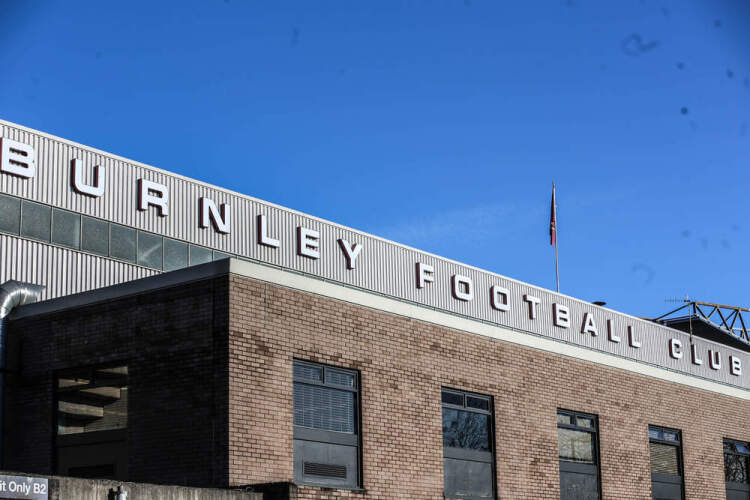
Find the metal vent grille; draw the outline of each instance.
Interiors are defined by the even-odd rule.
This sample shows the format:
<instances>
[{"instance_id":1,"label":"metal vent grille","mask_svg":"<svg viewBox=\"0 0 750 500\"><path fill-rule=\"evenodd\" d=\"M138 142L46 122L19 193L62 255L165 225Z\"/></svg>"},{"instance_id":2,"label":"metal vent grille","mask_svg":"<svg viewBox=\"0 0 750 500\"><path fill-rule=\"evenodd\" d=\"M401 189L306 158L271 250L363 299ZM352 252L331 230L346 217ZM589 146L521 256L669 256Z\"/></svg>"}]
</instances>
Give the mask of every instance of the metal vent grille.
<instances>
[{"instance_id":1,"label":"metal vent grille","mask_svg":"<svg viewBox=\"0 0 750 500\"><path fill-rule=\"evenodd\" d=\"M305 475L313 475L323 477L342 479L345 479L347 470L346 466L342 465L326 464L310 462L304 462L303 469Z\"/></svg>"}]
</instances>

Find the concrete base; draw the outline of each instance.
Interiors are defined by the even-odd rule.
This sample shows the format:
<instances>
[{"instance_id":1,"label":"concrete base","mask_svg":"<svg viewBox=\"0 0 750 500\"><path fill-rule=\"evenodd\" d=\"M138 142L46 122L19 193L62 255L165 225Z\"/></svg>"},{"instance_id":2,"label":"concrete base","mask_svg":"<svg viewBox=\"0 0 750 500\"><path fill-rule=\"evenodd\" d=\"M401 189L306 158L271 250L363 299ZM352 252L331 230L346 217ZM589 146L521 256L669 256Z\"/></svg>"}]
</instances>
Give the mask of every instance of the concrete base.
<instances>
[{"instance_id":1,"label":"concrete base","mask_svg":"<svg viewBox=\"0 0 750 500\"><path fill-rule=\"evenodd\" d=\"M264 494L259 492L244 491L244 489L229 490L225 489L194 488L190 487L159 485L95 479L84 479L58 476L32 475L21 473L0 471L0 474L24 477L48 478L49 492L48 500L264 500ZM117 497L120 491L128 495Z\"/></svg>"}]
</instances>

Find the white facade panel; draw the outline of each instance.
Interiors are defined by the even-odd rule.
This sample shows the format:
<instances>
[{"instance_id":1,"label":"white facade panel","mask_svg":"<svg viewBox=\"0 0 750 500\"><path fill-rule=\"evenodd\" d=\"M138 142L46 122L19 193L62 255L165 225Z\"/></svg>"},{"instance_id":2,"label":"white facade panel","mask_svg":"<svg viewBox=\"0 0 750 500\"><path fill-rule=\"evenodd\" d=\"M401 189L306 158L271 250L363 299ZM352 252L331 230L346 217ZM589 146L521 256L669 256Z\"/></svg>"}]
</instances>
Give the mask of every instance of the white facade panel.
<instances>
[{"instance_id":1,"label":"white facade panel","mask_svg":"<svg viewBox=\"0 0 750 500\"><path fill-rule=\"evenodd\" d=\"M708 349L720 349L724 358L722 370L711 370L706 362L700 366L692 364L689 354L677 360L668 357L669 338L679 338L689 351L690 339L686 334L643 320L400 245L383 239L265 202L11 124L0 120L0 136L34 146L37 158L37 174L30 180L0 172L0 192L238 256L440 310L636 360L740 387L750 388L750 360L748 353L725 346L716 346L701 339L693 339L706 360ZM0 239L3 254L0 280L15 279L48 285L47 298L98 288L154 274L160 271L4 234ZM71 162L74 158L81 161L86 182L93 182L93 168L98 165L106 167L106 184L103 197L95 198L75 192L71 186ZM142 211L138 210L138 182L141 178L167 186L169 190L169 216L161 217L154 206ZM199 225L199 200L207 196L218 206L225 203L230 206L231 230L227 235ZM297 255L297 228L301 226L320 232L320 259ZM451 294L451 277L455 274L467 277L473 282L474 299L469 301L458 300ZM347 269L345 256L338 243L338 238L364 246L354 270ZM490 289L494 284L509 289L509 311L498 311L491 306ZM267 216L269 236L281 241L278 249L258 244L257 215ZM434 282L420 289L416 285L416 262L423 262L434 267ZM552 313L554 302L570 309L570 328L554 326ZM580 332L585 314L591 314L599 335ZM730 354L742 360L742 375L730 374L728 358ZM536 318L531 319L526 295L540 298ZM622 342L612 342L608 337L607 319ZM632 330L641 347L632 347L628 341L628 327Z\"/></svg>"}]
</instances>

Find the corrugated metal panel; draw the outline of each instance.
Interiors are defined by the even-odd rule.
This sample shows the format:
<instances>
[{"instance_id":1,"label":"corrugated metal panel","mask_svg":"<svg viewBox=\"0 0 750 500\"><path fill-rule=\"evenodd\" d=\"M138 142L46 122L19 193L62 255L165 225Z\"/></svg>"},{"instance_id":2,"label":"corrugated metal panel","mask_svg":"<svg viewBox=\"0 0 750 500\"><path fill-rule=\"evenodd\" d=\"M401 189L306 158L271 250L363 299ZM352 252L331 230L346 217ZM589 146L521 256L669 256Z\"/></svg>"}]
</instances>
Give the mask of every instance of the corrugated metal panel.
<instances>
[{"instance_id":1,"label":"corrugated metal panel","mask_svg":"<svg viewBox=\"0 0 750 500\"><path fill-rule=\"evenodd\" d=\"M446 311L592 348L734 385L750 387L750 361L747 354L721 345L725 360L722 370L711 370L706 360L701 367L690 363L689 352L678 362L666 356L668 338L680 338L687 347L690 342L686 334L468 266L432 255L246 196L209 185L0 121L0 135L36 147L38 173L34 179L25 180L9 175L0 175L0 192L6 193L252 259ZM153 270L16 238L3 236L2 279L14 278L49 285L48 297L73 293L155 274ZM97 199L77 194L71 188L70 163L73 158L81 159L89 180L95 165L107 166L105 196ZM137 211L137 181L140 177L167 185L170 191L170 216L158 217L154 208L145 212ZM198 203L201 196L206 196L218 204L227 203L231 206L232 232L227 235L199 227ZM320 261L299 256L296 252L296 232L298 225L321 231ZM450 277L457 273L473 279L475 299L469 303L455 300L450 293ZM355 270L347 270L344 256L336 241L340 238L364 245ZM282 241L280 249L257 245L256 216L267 215L270 235ZM510 290L510 312L500 312L491 307L489 293L491 285L500 285ZM423 289L415 287L415 265L419 261L435 267L435 282ZM568 329L556 328L552 322L552 302L570 307L572 327ZM599 330L597 337L579 333L584 312L592 313ZM741 378L731 375L726 366L729 352L741 359L746 369ZM524 293L541 298L537 320L530 320ZM616 344L607 340L606 319L611 319L623 342ZM639 349L628 347L626 328L631 325L644 346ZM710 345L699 339L694 340L706 357Z\"/></svg>"},{"instance_id":2,"label":"corrugated metal panel","mask_svg":"<svg viewBox=\"0 0 750 500\"><path fill-rule=\"evenodd\" d=\"M57 247L45 243L31 241L0 233L0 254L2 258L0 265L0 283L11 279L43 285L47 287L43 295L43 300L86 291L111 285L134 280L157 274L157 271L105 258Z\"/></svg>"}]
</instances>

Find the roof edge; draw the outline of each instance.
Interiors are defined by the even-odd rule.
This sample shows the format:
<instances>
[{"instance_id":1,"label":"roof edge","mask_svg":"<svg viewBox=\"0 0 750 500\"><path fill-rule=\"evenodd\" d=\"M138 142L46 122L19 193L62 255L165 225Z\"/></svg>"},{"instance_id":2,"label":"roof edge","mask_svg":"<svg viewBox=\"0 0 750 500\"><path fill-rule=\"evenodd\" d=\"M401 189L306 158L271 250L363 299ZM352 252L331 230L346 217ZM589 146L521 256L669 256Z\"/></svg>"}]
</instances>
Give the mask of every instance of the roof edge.
<instances>
[{"instance_id":1,"label":"roof edge","mask_svg":"<svg viewBox=\"0 0 750 500\"><path fill-rule=\"evenodd\" d=\"M64 310L86 306L106 301L118 299L160 289L228 274L230 270L232 257L155 275L101 288L26 305L16 308L10 318L12 320L48 314Z\"/></svg>"}]
</instances>

